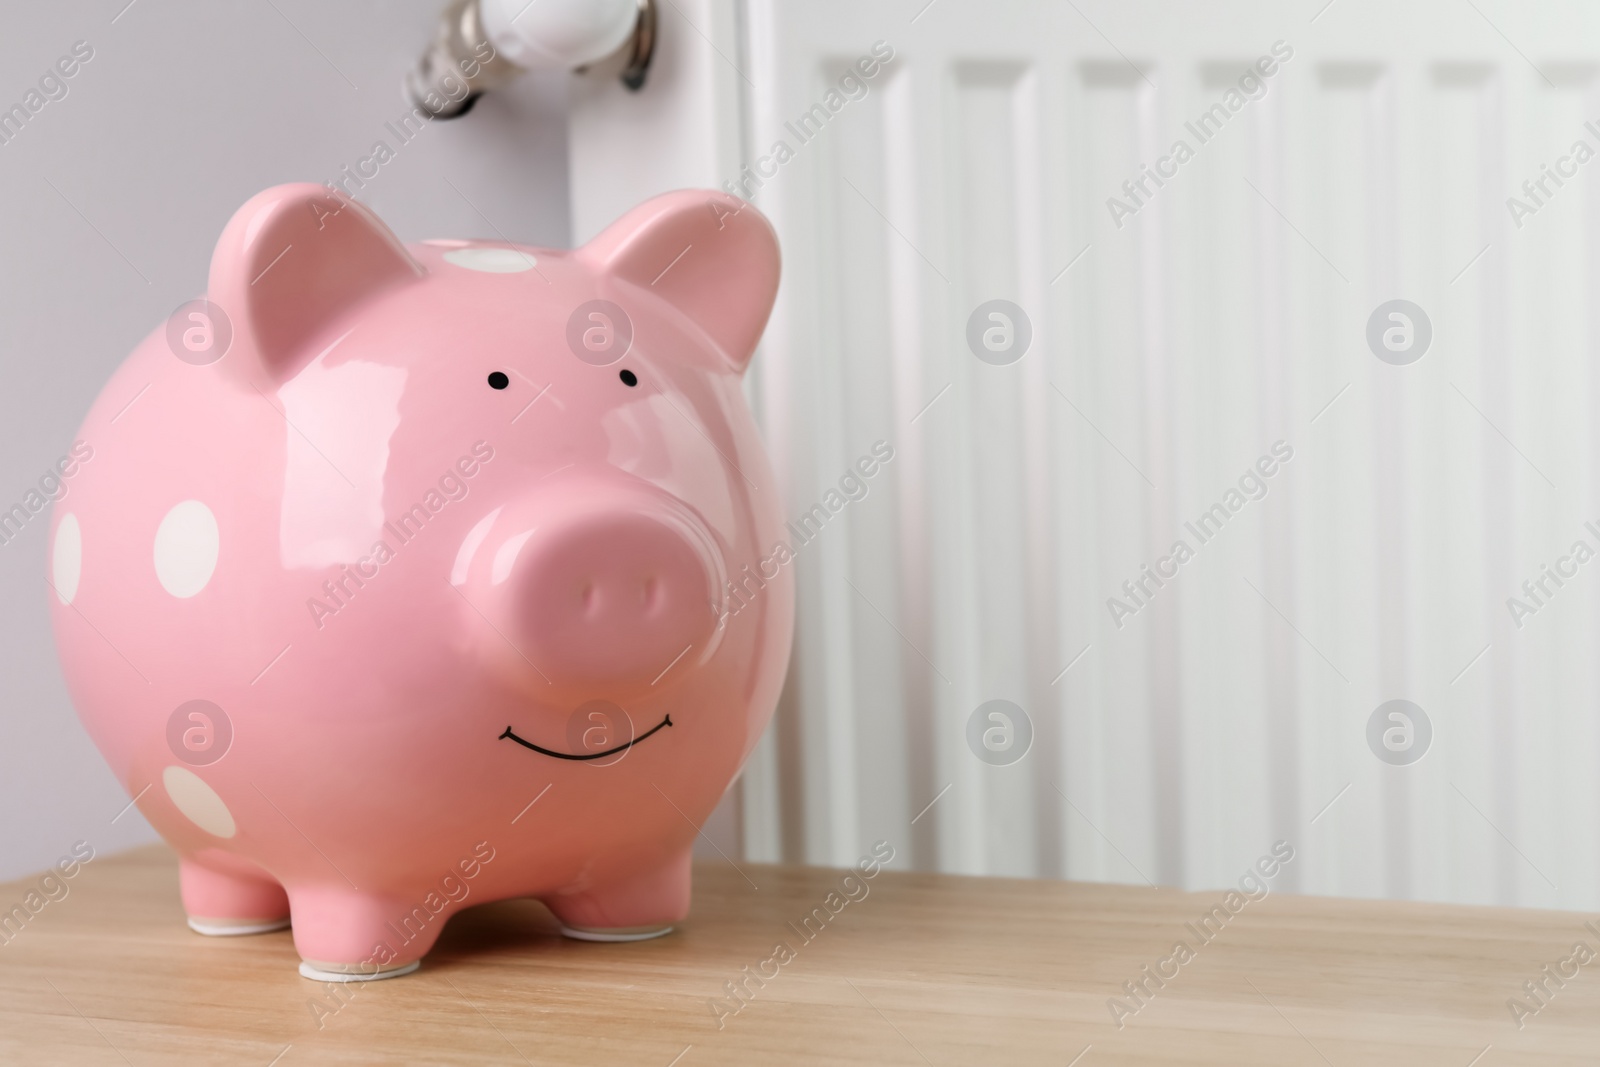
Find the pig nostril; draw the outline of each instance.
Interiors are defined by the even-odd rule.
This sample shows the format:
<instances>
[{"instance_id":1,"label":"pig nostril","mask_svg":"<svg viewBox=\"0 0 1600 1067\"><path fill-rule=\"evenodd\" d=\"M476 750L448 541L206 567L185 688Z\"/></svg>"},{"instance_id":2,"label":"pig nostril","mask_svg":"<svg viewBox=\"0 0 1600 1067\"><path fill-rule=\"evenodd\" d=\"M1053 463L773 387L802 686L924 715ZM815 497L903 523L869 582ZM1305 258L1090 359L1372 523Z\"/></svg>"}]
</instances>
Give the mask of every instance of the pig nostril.
<instances>
[{"instance_id":1,"label":"pig nostril","mask_svg":"<svg viewBox=\"0 0 1600 1067\"><path fill-rule=\"evenodd\" d=\"M585 583L581 595L581 605L586 616L592 616L597 608L599 599L597 592L593 583Z\"/></svg>"},{"instance_id":2,"label":"pig nostril","mask_svg":"<svg viewBox=\"0 0 1600 1067\"><path fill-rule=\"evenodd\" d=\"M645 580L640 589L640 606L648 612L654 606L657 599L657 588L658 582L654 576Z\"/></svg>"}]
</instances>

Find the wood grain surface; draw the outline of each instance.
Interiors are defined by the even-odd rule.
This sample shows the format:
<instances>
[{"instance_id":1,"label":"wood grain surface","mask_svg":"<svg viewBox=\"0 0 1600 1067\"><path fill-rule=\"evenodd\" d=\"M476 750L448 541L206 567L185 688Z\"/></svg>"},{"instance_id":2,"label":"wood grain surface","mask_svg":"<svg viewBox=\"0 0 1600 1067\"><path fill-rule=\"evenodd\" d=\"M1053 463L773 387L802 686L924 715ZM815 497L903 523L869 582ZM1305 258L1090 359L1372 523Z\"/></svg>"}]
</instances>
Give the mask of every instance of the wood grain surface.
<instances>
[{"instance_id":1,"label":"wood grain surface","mask_svg":"<svg viewBox=\"0 0 1600 1067\"><path fill-rule=\"evenodd\" d=\"M527 900L480 906L455 917L417 974L397 980L336 988L301 979L289 932L223 940L195 935L183 925L174 856L157 846L91 862L0 949L0 1062L7 1064L277 1064L609 1064L686 1067L710 1064L1272 1064L1396 1064L1448 1067L1600 1063L1600 959L1555 984L1540 971L1600 939L1577 914L1271 896L1246 905L1206 942L1190 930L1225 894L884 872L832 900L844 871L707 862L697 866L692 918L673 936L631 945L564 941L544 907ZM1195 953L1117 1026L1108 1002L1123 992L1181 940ZM1542 978L1544 1007L1516 1023L1506 1002ZM726 984L760 970L775 976L746 983L747 1001L728 1001ZM0 909L22 901L37 878L0 887ZM807 940L798 924L819 907L828 922L813 919Z\"/></svg>"}]
</instances>

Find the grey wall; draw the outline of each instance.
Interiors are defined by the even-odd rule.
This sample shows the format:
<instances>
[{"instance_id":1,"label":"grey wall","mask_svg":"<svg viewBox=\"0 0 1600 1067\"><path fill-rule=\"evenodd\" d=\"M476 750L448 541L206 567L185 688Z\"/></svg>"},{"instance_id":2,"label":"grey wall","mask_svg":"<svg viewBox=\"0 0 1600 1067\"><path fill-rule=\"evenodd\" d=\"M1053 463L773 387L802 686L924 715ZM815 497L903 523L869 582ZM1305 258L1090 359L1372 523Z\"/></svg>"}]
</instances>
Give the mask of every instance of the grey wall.
<instances>
[{"instance_id":1,"label":"grey wall","mask_svg":"<svg viewBox=\"0 0 1600 1067\"><path fill-rule=\"evenodd\" d=\"M212 245L234 209L262 188L288 181L329 181L385 140L397 154L359 194L405 239L498 236L563 248L569 240L564 77L531 78L485 99L465 119L431 125L403 147L383 125L405 112L400 79L428 40L444 0L399 0L323 3L312 0L145 0L99 0L85 5L9 4L0 19L0 110L18 102L76 41L87 41L95 55L14 139L0 148L0 509L17 502L70 443L83 414L116 364L177 305L203 292ZM76 720L56 662L46 609L45 556L47 517L41 514L0 553L0 880L41 869L82 838L103 853L155 838L135 809L115 818L129 800Z\"/></svg>"}]
</instances>

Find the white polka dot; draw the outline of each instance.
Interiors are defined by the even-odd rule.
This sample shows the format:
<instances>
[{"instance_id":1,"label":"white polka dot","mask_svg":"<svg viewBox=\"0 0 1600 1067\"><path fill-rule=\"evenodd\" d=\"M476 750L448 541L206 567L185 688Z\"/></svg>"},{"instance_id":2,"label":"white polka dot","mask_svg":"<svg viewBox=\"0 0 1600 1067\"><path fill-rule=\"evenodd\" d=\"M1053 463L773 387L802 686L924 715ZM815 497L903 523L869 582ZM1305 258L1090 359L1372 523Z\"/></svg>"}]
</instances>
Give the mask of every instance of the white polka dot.
<instances>
[{"instance_id":1,"label":"white polka dot","mask_svg":"<svg viewBox=\"0 0 1600 1067\"><path fill-rule=\"evenodd\" d=\"M173 765L163 770L163 783L168 796L181 813L205 832L221 838L232 838L236 833L236 824L224 801L207 783L191 770Z\"/></svg>"},{"instance_id":2,"label":"white polka dot","mask_svg":"<svg viewBox=\"0 0 1600 1067\"><path fill-rule=\"evenodd\" d=\"M64 604L71 604L77 591L81 574L82 558L82 543L80 526L74 514L69 513L64 515L58 525L52 556L53 583L59 599Z\"/></svg>"},{"instance_id":3,"label":"white polka dot","mask_svg":"<svg viewBox=\"0 0 1600 1067\"><path fill-rule=\"evenodd\" d=\"M446 253L443 258L450 263L470 270L492 273L514 273L529 270L536 266L537 260L532 254L515 249L478 247L459 249Z\"/></svg>"},{"instance_id":4,"label":"white polka dot","mask_svg":"<svg viewBox=\"0 0 1600 1067\"><path fill-rule=\"evenodd\" d=\"M169 511L158 528L154 544L154 563L158 578L165 589L176 598L191 598L205 588L215 569L220 548L219 531L215 517L208 507L199 501L189 500L178 504Z\"/></svg>"}]
</instances>

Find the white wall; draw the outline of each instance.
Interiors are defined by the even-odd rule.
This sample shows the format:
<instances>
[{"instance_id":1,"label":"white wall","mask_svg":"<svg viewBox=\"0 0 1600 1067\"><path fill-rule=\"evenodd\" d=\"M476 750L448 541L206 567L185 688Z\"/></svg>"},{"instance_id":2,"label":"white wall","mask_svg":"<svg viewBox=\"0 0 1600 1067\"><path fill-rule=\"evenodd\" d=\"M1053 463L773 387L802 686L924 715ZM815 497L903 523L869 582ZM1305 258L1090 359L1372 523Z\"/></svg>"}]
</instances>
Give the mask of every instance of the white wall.
<instances>
[{"instance_id":1,"label":"white wall","mask_svg":"<svg viewBox=\"0 0 1600 1067\"><path fill-rule=\"evenodd\" d=\"M400 80L429 40L443 0L391 0L326 4L310 0L187 2L99 0L89 5L9 3L0 18L0 107L10 107L77 41L88 41L95 55L68 83L68 96L47 104L0 155L0 497L9 507L67 447L84 412L115 365L173 308L203 291L212 245L233 211L251 195L278 182L331 179L382 140L399 145L383 126L406 111ZM43 868L83 838L103 853L155 838L136 809L111 822L128 800L80 726L64 690L48 625L44 571L46 518L42 515L0 551L0 810L0 880ZM568 244L565 78L531 78L481 101L467 121L434 124L401 148L361 195L403 238L508 236L534 244Z\"/></svg>"}]
</instances>

